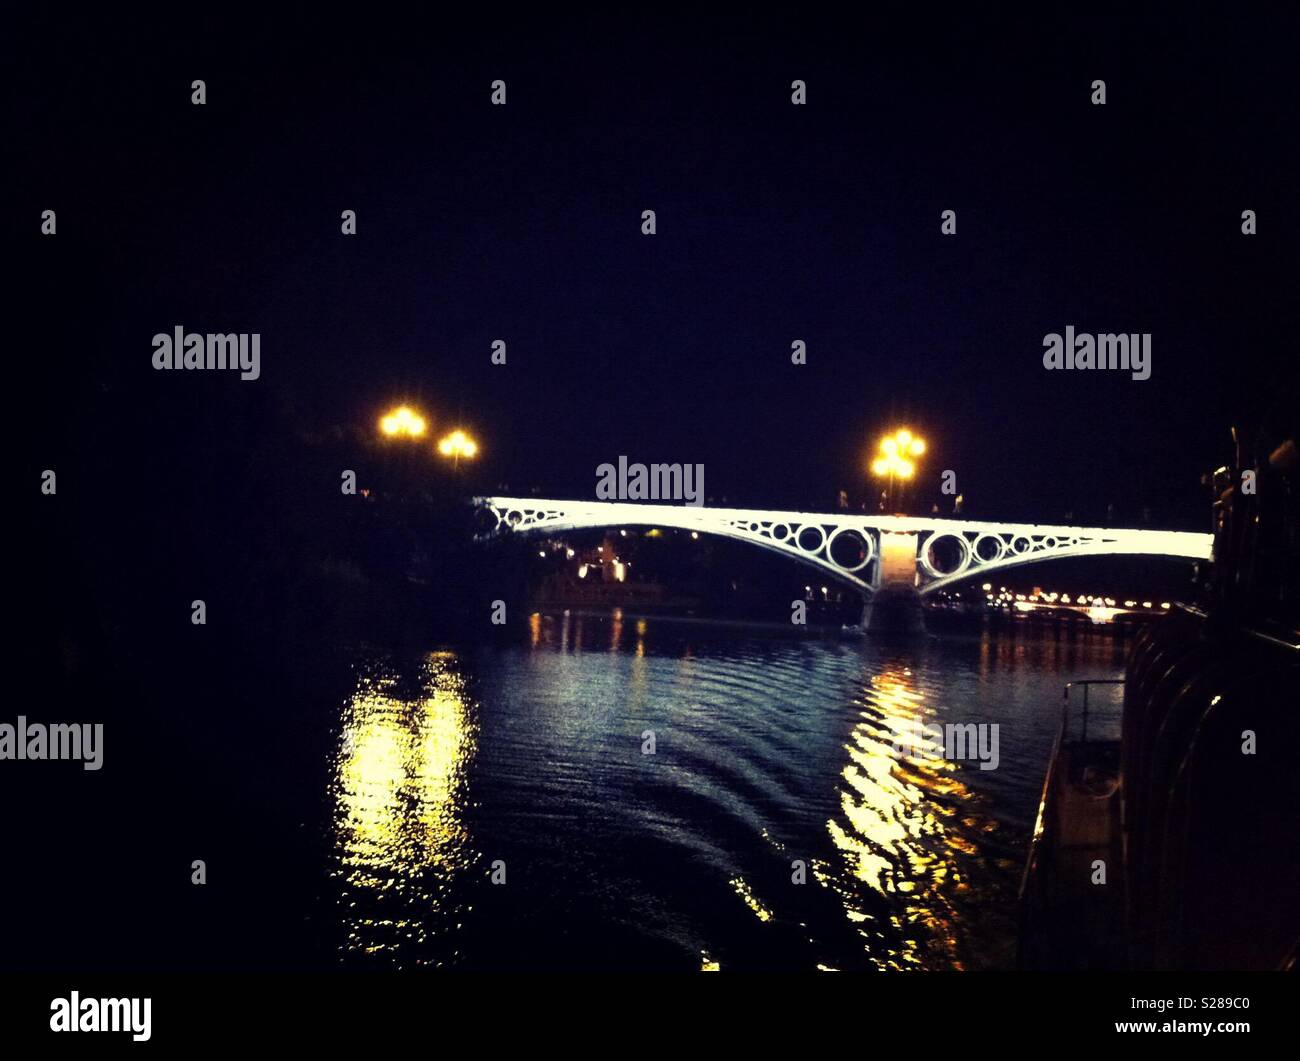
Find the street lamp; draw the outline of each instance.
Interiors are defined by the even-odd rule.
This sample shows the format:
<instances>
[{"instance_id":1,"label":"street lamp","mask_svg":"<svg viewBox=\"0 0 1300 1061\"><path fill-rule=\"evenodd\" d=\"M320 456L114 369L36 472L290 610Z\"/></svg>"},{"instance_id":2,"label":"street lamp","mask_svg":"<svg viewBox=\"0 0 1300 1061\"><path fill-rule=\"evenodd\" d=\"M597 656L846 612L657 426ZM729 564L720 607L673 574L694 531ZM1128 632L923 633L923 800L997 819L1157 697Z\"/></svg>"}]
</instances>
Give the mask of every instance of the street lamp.
<instances>
[{"instance_id":1,"label":"street lamp","mask_svg":"<svg viewBox=\"0 0 1300 1061\"><path fill-rule=\"evenodd\" d=\"M379 422L380 431L387 437L417 439L424 436L427 430L427 423L425 418L407 406L399 406L381 418Z\"/></svg>"},{"instance_id":2,"label":"street lamp","mask_svg":"<svg viewBox=\"0 0 1300 1061\"><path fill-rule=\"evenodd\" d=\"M462 430L456 429L438 442L438 451L442 456L453 458L454 464L457 468L461 458L472 459L476 456L478 449L477 443Z\"/></svg>"},{"instance_id":3,"label":"street lamp","mask_svg":"<svg viewBox=\"0 0 1300 1061\"><path fill-rule=\"evenodd\" d=\"M894 496L894 485L896 480L904 482L913 478L916 472L916 460L926 452L926 442L907 429L901 429L882 439L879 445L879 455L872 461L871 470L874 475L888 479L887 496L891 503L896 503Z\"/></svg>"}]
</instances>

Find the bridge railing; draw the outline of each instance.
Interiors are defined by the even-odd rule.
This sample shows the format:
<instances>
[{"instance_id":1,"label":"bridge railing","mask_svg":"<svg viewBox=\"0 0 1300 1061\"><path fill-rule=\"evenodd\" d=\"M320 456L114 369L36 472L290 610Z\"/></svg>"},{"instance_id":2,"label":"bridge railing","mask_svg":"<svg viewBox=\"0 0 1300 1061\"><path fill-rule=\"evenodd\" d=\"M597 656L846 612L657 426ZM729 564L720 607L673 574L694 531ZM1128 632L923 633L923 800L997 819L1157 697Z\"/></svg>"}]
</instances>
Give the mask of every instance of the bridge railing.
<instances>
[{"instance_id":1,"label":"bridge railing","mask_svg":"<svg viewBox=\"0 0 1300 1061\"><path fill-rule=\"evenodd\" d=\"M1084 538L1112 551L1138 550L1207 559L1213 542L1209 533L1131 528L1105 528L854 513L845 511L825 512L782 511L664 504L651 502L572 500L507 497L477 497L474 502L503 512L552 510L564 512L566 524L578 520L595 524L607 517L611 526L620 522L689 522L694 525L728 521L760 523L768 520L789 523L836 525L854 529L916 533L987 534L1066 540Z\"/></svg>"}]
</instances>

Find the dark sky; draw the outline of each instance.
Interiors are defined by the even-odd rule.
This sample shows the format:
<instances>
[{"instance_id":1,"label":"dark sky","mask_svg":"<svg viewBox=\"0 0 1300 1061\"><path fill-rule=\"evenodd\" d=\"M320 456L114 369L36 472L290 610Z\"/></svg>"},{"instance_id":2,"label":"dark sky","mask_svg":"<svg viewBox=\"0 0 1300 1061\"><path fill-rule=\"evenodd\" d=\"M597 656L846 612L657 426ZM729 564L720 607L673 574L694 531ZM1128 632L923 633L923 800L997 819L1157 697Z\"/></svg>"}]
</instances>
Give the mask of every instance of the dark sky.
<instances>
[{"instance_id":1,"label":"dark sky","mask_svg":"<svg viewBox=\"0 0 1300 1061\"><path fill-rule=\"evenodd\" d=\"M276 460L275 432L369 424L394 398L416 398L438 427L465 422L485 444L485 475L563 496L592 496L597 464L618 458L704 463L708 493L755 506L827 502L839 486L862 489L864 453L883 428L906 422L931 439L927 483L951 468L975 514L1047 521L1153 508L1157 524L1198 529L1207 524L1199 473L1228 457L1228 426L1277 394L1274 372L1297 361L1296 18L931 18L919 23L880 13L790 19L602 16L371 22L306 8L291 16L167 23L123 12L89 21L60 17L10 33L12 187L6 197L17 336L11 422L28 473L59 461L71 470L110 451L132 483L183 479L195 451L250 444ZM150 337L175 327L262 333L262 380L152 371ZM1152 332L1153 376L1043 371L1042 336L1070 323L1082 331ZM40 237L39 214L57 208L58 237ZM508 81L508 106L489 106L492 79ZM791 79L808 82L808 106L790 105ZM958 236L940 236L940 212L957 210ZM359 235L341 236L339 213L357 210ZM640 235L641 210L657 211L658 235ZM508 341L508 366L488 362L495 338ZM1106 79L1108 105L1090 105L1092 79ZM794 338L808 342L808 365L789 364ZM207 81L207 106L190 105L192 79ZM1259 235L1240 235L1245 208L1258 212Z\"/></svg>"}]
</instances>

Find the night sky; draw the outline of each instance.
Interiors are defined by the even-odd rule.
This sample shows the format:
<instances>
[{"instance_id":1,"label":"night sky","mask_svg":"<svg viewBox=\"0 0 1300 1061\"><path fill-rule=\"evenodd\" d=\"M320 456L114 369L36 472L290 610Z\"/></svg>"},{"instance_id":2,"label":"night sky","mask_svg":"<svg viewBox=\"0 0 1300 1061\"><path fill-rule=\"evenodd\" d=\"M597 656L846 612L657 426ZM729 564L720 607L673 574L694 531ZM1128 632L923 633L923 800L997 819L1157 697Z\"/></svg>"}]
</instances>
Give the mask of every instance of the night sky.
<instances>
[{"instance_id":1,"label":"night sky","mask_svg":"<svg viewBox=\"0 0 1300 1061\"><path fill-rule=\"evenodd\" d=\"M933 494L950 468L973 518L1098 524L1209 530L1209 500L1199 476L1231 458L1229 430L1289 393L1294 418L1300 173L1297 143L1296 15L1242 18L906 17L878 10L826 17L535 14L344 16L317 5L274 14L268 5L253 18L188 12L177 22L119 8L88 18L57 9L9 13L0 44L6 135L3 233L8 254L3 435L15 509L5 582L13 631L5 716L106 720L112 740L103 777L29 764L4 776L10 847L24 856L0 964L236 965L244 938L303 930L297 878L257 869L315 857L302 837L325 784L281 790L283 763L325 763L327 748L303 746L347 661L321 632L346 594L317 592L310 565L346 554L348 516L338 477L374 440L377 418L399 400L476 435L484 450L464 486L593 499L598 465L618 461L701 463L713 504L831 509L841 488L863 502L875 440L904 423L929 439L919 492ZM152 369L152 336L174 329L261 333L261 377ZM1087 332L1152 333L1152 376L1043 370L1043 336L1070 325ZM195 852L245 872L237 902L204 915L184 872ZM507 591L482 579L474 617ZM210 626L191 625L193 599L207 600ZM58 471L57 497L39 493L44 469ZM507 106L490 105L492 80L507 81ZM940 235L940 213L957 211L957 235ZM807 82L808 105L791 105L792 80ZM791 365L792 340L807 342L808 364ZM508 342L506 366L489 361L494 339ZM1257 212L1258 235L1241 234L1244 209ZM45 209L57 211L57 235L40 234ZM657 235L640 234L645 209L657 211ZM339 232L346 209L357 211L357 236ZM191 104L192 80L206 81L207 104ZM1089 102L1096 78L1106 80L1106 106Z\"/></svg>"},{"instance_id":2,"label":"night sky","mask_svg":"<svg viewBox=\"0 0 1300 1061\"><path fill-rule=\"evenodd\" d=\"M366 24L305 10L293 17L173 25L133 14L32 27L42 44L10 56L15 87L7 223L14 260L11 416L25 476L51 466L101 479L108 467L132 483L193 483L199 457L229 450L274 462L284 435L369 429L393 399L415 399L439 427L467 424L484 443L483 482L558 496L592 497L597 464L618 459L703 463L714 502L830 507L839 488L865 492L864 457L882 430L905 422L929 437L928 489L952 468L971 515L1043 521L1102 519L1113 503L1117 522L1202 530L1207 522L1199 475L1229 456L1229 427L1277 392L1276 371L1296 359L1296 20L1002 18L913 22L877 14L831 19L588 17ZM180 324L197 331L260 331L262 379L152 371L150 337ZM1044 371L1042 336L1070 324L1082 331L1152 332L1153 376ZM58 210L57 238L38 232L44 208ZM357 210L358 236L340 235L341 210ZM488 104L494 78L507 80L508 105ZM957 210L958 235L940 236L942 210ZM641 210L657 211L658 235L640 235ZM792 79L808 82L808 105L790 104ZM495 338L508 342L507 367L488 361ZM794 338L808 342L808 365L790 365ZM1089 103L1093 78L1107 81L1107 105ZM207 105L190 104L192 79L207 81ZM1259 235L1240 234L1245 208L1257 211Z\"/></svg>"}]
</instances>

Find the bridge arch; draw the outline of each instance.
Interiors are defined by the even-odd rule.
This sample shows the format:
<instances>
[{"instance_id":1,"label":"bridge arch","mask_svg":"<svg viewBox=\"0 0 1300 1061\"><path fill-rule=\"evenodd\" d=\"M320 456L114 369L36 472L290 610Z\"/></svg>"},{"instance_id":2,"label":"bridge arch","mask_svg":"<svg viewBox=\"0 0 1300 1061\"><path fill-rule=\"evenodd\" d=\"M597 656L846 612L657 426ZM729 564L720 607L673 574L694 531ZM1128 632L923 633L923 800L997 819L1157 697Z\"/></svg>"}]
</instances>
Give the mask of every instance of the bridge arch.
<instances>
[{"instance_id":1,"label":"bridge arch","mask_svg":"<svg viewBox=\"0 0 1300 1061\"><path fill-rule=\"evenodd\" d=\"M817 569L821 574L869 595L882 585L882 541L889 540L887 580L891 586L914 586L923 596L958 581L1013 567L1058 558L1113 555L1155 555L1192 559L1209 559L1212 545L1211 534L1139 529L1107 529L860 514L787 512L619 502L563 501L482 496L474 502L496 518L487 536L509 529L523 533L626 526L659 526L742 540ZM861 542L862 559L847 565L836 559L835 542L852 534ZM950 538L957 543L958 562L951 571L938 566L931 555L936 544ZM915 537L914 563L908 560L907 538ZM902 554L894 547L902 541Z\"/></svg>"},{"instance_id":2,"label":"bridge arch","mask_svg":"<svg viewBox=\"0 0 1300 1061\"><path fill-rule=\"evenodd\" d=\"M719 518L720 510L683 506L595 503L592 511L586 503L530 502L523 499L492 499L480 499L496 517L496 525L488 534L507 532L538 533L620 527L661 527L699 533L744 542L798 562L839 583L868 595L874 590L869 576L878 551L874 536L855 527L838 526L832 518L811 514L749 512L726 509L727 517ZM847 534L858 535L862 555L859 561L845 566L836 558L836 543Z\"/></svg>"},{"instance_id":3,"label":"bridge arch","mask_svg":"<svg viewBox=\"0 0 1300 1061\"><path fill-rule=\"evenodd\" d=\"M1094 556L1146 555L1193 559L1208 559L1211 536L1191 533L1139 530L1091 530L1084 528L990 525L956 530L934 529L919 536L917 555L918 570L924 575L918 592L925 595L958 582L1011 568L1057 559ZM943 570L934 564L931 554L934 544L946 538L956 538L961 543L959 564L952 570Z\"/></svg>"}]
</instances>

